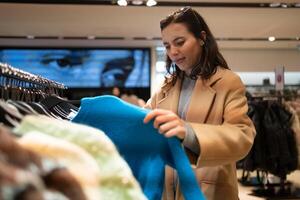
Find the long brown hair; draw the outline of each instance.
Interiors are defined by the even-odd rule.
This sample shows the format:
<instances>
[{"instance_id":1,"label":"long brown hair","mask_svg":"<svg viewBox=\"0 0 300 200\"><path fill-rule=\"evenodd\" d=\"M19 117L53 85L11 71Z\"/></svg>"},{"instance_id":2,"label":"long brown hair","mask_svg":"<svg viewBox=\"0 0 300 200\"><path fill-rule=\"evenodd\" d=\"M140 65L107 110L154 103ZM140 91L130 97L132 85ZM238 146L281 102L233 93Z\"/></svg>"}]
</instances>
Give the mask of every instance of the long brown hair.
<instances>
[{"instance_id":1,"label":"long brown hair","mask_svg":"<svg viewBox=\"0 0 300 200\"><path fill-rule=\"evenodd\" d=\"M218 46L214 37L205 21L201 15L193 9L189 7L184 7L179 10L168 16L164 19L160 21L160 25L161 31L165 28L172 23L179 23L184 24L187 28L196 38L201 38L204 42L203 51L200 61L192 70L190 76L193 79L197 79L199 76L203 79L209 79L216 71L218 66L229 69L227 63L218 48ZM170 79L166 79L166 83L171 83L174 85L178 77L181 78L182 72L176 64L172 64L171 59L167 56L166 62L166 66L167 72L171 75ZM201 34L202 30L206 33L206 37L204 41L204 39Z\"/></svg>"}]
</instances>

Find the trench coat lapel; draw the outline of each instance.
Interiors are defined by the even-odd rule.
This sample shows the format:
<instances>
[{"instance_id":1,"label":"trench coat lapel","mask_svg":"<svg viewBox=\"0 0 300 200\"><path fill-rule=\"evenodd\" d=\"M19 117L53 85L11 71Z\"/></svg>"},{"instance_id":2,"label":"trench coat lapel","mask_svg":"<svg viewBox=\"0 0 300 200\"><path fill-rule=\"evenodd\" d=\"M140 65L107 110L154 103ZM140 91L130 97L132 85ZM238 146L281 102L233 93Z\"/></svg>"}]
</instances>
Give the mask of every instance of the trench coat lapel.
<instances>
[{"instance_id":1,"label":"trench coat lapel","mask_svg":"<svg viewBox=\"0 0 300 200\"><path fill-rule=\"evenodd\" d=\"M186 115L186 120L190 122L205 123L206 123L207 119L212 108L215 100L216 95L216 91L213 89L213 85L222 78L223 75L225 71L221 68L218 68L216 72L210 79L206 80L205 81L200 78L197 80L189 105Z\"/></svg>"},{"instance_id":2,"label":"trench coat lapel","mask_svg":"<svg viewBox=\"0 0 300 200\"><path fill-rule=\"evenodd\" d=\"M214 102L216 94L216 92L213 88L212 85L222 78L223 72L225 70L219 69L209 80L203 81L200 77L196 82L190 101L186 116L186 121L192 122L205 123ZM174 87L172 87L169 91L165 93L163 98L158 102L157 108L161 108L170 110L177 114L180 92L181 88L181 84L182 80L178 79Z\"/></svg>"},{"instance_id":3,"label":"trench coat lapel","mask_svg":"<svg viewBox=\"0 0 300 200\"><path fill-rule=\"evenodd\" d=\"M186 115L186 120L190 122L192 122L205 123L209 113L214 101L216 94L215 90L210 87L210 85L206 85L201 79L198 79L195 85L195 87L192 95L190 101L188 109Z\"/></svg>"}]
</instances>

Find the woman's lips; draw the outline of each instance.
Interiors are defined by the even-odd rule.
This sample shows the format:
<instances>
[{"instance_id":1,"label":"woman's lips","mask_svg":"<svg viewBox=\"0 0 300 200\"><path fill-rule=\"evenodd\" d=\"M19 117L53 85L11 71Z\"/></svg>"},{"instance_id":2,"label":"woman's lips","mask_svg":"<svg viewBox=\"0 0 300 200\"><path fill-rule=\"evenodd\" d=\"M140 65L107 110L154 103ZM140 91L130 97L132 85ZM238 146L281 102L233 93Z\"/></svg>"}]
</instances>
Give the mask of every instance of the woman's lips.
<instances>
[{"instance_id":1,"label":"woman's lips","mask_svg":"<svg viewBox=\"0 0 300 200\"><path fill-rule=\"evenodd\" d=\"M176 64L180 64L183 63L183 62L185 58L179 58L181 59L177 59L176 62L175 60Z\"/></svg>"}]
</instances>

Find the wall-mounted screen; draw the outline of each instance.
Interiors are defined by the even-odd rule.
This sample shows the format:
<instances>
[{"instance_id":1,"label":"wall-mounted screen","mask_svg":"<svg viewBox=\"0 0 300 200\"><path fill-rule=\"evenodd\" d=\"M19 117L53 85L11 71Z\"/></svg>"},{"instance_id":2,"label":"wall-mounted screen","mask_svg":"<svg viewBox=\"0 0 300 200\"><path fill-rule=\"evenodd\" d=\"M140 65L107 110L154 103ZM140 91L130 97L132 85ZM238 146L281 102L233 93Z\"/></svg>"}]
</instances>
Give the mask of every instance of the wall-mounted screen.
<instances>
[{"instance_id":1,"label":"wall-mounted screen","mask_svg":"<svg viewBox=\"0 0 300 200\"><path fill-rule=\"evenodd\" d=\"M104 88L116 86L126 88L150 88L150 49L145 48L125 49L51 49L10 49L2 49L0 51L0 61L11 65L12 66L23 70L61 83L70 88Z\"/></svg>"}]
</instances>

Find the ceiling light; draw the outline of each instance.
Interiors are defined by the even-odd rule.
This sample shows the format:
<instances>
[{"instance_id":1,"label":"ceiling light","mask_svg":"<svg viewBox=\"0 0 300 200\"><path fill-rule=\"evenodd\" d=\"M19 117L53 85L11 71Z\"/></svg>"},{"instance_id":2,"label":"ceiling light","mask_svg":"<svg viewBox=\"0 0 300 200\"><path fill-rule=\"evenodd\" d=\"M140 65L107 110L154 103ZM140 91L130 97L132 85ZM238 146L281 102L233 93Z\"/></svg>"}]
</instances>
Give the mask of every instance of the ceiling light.
<instances>
[{"instance_id":1,"label":"ceiling light","mask_svg":"<svg viewBox=\"0 0 300 200\"><path fill-rule=\"evenodd\" d=\"M135 5L142 5L143 3L143 1L141 0L132 0L132 4Z\"/></svg>"},{"instance_id":2,"label":"ceiling light","mask_svg":"<svg viewBox=\"0 0 300 200\"><path fill-rule=\"evenodd\" d=\"M128 4L126 0L118 0L117 3L119 6L127 6L127 4Z\"/></svg>"},{"instance_id":3,"label":"ceiling light","mask_svg":"<svg viewBox=\"0 0 300 200\"><path fill-rule=\"evenodd\" d=\"M86 39L93 40L97 37L91 35L86 37L88 38Z\"/></svg>"},{"instance_id":4,"label":"ceiling light","mask_svg":"<svg viewBox=\"0 0 300 200\"><path fill-rule=\"evenodd\" d=\"M146 3L146 4L148 7L155 6L157 4L156 0L148 0Z\"/></svg>"},{"instance_id":5,"label":"ceiling light","mask_svg":"<svg viewBox=\"0 0 300 200\"><path fill-rule=\"evenodd\" d=\"M280 3L270 3L269 6L272 7L278 7L282 4Z\"/></svg>"},{"instance_id":6,"label":"ceiling light","mask_svg":"<svg viewBox=\"0 0 300 200\"><path fill-rule=\"evenodd\" d=\"M27 39L34 39L36 37L32 35L27 35Z\"/></svg>"},{"instance_id":7,"label":"ceiling light","mask_svg":"<svg viewBox=\"0 0 300 200\"><path fill-rule=\"evenodd\" d=\"M294 6L296 7L300 7L300 3L295 3Z\"/></svg>"},{"instance_id":8,"label":"ceiling light","mask_svg":"<svg viewBox=\"0 0 300 200\"><path fill-rule=\"evenodd\" d=\"M267 39L272 42L276 40L277 39L273 36L271 36Z\"/></svg>"}]
</instances>

